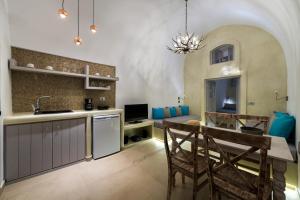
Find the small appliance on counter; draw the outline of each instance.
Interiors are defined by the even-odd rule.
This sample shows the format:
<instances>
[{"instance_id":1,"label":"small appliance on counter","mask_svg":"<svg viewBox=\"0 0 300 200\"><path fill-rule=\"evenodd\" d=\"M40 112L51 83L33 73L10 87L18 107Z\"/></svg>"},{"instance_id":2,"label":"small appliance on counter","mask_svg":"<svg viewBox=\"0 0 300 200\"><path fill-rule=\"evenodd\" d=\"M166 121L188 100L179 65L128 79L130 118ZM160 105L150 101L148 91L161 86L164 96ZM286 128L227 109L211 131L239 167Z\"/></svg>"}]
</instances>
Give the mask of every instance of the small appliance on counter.
<instances>
[{"instance_id":1,"label":"small appliance on counter","mask_svg":"<svg viewBox=\"0 0 300 200\"><path fill-rule=\"evenodd\" d=\"M99 109L97 110L105 110L109 109L109 107L106 103L106 98L105 97L101 97L99 98L100 104L97 108Z\"/></svg>"},{"instance_id":2,"label":"small appliance on counter","mask_svg":"<svg viewBox=\"0 0 300 200\"><path fill-rule=\"evenodd\" d=\"M93 110L93 102L92 98L85 98L85 102L84 106L85 110Z\"/></svg>"}]
</instances>

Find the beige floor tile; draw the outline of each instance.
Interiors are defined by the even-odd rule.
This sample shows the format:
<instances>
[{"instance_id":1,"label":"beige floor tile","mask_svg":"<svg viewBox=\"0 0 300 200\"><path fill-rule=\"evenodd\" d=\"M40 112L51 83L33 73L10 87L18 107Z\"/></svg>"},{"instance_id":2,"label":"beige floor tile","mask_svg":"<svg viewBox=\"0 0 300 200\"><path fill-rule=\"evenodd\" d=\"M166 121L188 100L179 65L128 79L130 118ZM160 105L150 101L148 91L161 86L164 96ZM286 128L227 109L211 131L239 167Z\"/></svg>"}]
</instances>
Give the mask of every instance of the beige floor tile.
<instances>
[{"instance_id":1,"label":"beige floor tile","mask_svg":"<svg viewBox=\"0 0 300 200\"><path fill-rule=\"evenodd\" d=\"M150 140L131 147L119 153L100 159L87 162L82 162L69 166L41 175L34 177L12 184L6 186L0 199L3 200L122 200L166 200L167 172L167 165L163 143L154 140ZM178 174L176 185L172 193L172 200L192 199L192 182L188 179L185 185L181 185L181 178ZM199 193L199 199L203 200L208 199L208 187L204 187Z\"/></svg>"}]
</instances>

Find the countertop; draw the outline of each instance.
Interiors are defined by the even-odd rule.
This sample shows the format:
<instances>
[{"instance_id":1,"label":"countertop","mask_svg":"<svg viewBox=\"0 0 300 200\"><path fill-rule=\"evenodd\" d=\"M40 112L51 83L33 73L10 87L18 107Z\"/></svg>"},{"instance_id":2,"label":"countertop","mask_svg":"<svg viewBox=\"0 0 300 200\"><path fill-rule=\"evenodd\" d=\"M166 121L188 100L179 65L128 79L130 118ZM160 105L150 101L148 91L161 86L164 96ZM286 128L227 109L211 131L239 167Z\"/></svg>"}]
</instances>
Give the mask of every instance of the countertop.
<instances>
[{"instance_id":1,"label":"countertop","mask_svg":"<svg viewBox=\"0 0 300 200\"><path fill-rule=\"evenodd\" d=\"M90 111L82 110L75 110L72 112L68 113L48 114L35 115L31 112L23 113L17 113L4 117L4 125L19 124L26 123L41 122L46 121L59 120L86 117L90 117L96 115L101 115L112 114L121 113L124 111L121 109L109 109L107 110L94 110Z\"/></svg>"}]
</instances>

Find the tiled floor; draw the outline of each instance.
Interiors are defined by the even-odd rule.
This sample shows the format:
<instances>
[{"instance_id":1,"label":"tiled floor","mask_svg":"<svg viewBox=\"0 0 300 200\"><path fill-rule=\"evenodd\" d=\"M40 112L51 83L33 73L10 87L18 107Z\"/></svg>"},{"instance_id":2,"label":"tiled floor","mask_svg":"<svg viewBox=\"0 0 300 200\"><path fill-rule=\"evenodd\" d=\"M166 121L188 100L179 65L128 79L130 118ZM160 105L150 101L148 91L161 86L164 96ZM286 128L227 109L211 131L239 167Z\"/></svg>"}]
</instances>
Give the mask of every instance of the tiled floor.
<instances>
[{"instance_id":1,"label":"tiled floor","mask_svg":"<svg viewBox=\"0 0 300 200\"><path fill-rule=\"evenodd\" d=\"M154 140L151 140L134 146L114 155L94 161L80 163L60 169L55 171L6 186L0 200L7 200L80 200L118 200L122 199L127 200L165 200L166 195L167 177L167 167L164 148L162 143ZM183 187L178 177L177 186L173 191L172 196L174 200L191 199L191 182L187 182ZM199 194L199 199L203 200L208 199L207 192L209 188L204 188ZM293 197L296 193L293 190L289 195L291 196L290 200L298 199L297 195Z\"/></svg>"}]
</instances>

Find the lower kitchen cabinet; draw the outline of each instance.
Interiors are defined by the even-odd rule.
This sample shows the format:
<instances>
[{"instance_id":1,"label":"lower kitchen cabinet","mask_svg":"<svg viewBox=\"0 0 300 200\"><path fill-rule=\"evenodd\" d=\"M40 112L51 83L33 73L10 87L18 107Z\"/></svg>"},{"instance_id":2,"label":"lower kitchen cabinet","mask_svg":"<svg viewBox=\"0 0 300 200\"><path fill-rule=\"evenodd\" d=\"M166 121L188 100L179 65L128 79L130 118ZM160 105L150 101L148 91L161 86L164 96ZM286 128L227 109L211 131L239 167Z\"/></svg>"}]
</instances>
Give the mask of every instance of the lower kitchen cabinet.
<instances>
[{"instance_id":1,"label":"lower kitchen cabinet","mask_svg":"<svg viewBox=\"0 0 300 200\"><path fill-rule=\"evenodd\" d=\"M73 119L67 120L17 125L9 125L5 127L5 177L6 181L10 181L32 175L57 167L84 159L85 155L85 119Z\"/></svg>"},{"instance_id":2,"label":"lower kitchen cabinet","mask_svg":"<svg viewBox=\"0 0 300 200\"><path fill-rule=\"evenodd\" d=\"M47 122L43 123L39 123L33 124L31 126L32 129L31 134L31 174L35 174L44 171L48 170L52 168L52 122Z\"/></svg>"},{"instance_id":3,"label":"lower kitchen cabinet","mask_svg":"<svg viewBox=\"0 0 300 200\"><path fill-rule=\"evenodd\" d=\"M84 159L85 155L85 119L77 119L75 120L69 120L57 121L53 122L53 167L57 167L71 163L80 160Z\"/></svg>"}]
</instances>

